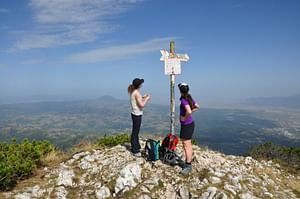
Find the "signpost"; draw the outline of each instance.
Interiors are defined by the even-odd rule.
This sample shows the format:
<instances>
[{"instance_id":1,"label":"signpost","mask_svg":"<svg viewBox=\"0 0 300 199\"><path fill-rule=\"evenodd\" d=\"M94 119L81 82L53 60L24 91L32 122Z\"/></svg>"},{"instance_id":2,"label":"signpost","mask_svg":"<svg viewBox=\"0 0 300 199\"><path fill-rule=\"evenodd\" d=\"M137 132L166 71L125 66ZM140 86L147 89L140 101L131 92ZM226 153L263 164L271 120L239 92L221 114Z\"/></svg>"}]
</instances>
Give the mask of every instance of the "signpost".
<instances>
[{"instance_id":1,"label":"signpost","mask_svg":"<svg viewBox=\"0 0 300 199\"><path fill-rule=\"evenodd\" d=\"M162 55L160 59L160 61L164 61L165 74L170 76L170 122L171 122L170 127L170 131L174 136L175 132L175 94L174 90L175 80L175 75L180 74L181 74L181 61L185 61L186 63L189 59L189 56L186 54L175 54L175 42L171 40L170 44L170 48L169 52L165 50L160 51Z\"/></svg>"}]
</instances>

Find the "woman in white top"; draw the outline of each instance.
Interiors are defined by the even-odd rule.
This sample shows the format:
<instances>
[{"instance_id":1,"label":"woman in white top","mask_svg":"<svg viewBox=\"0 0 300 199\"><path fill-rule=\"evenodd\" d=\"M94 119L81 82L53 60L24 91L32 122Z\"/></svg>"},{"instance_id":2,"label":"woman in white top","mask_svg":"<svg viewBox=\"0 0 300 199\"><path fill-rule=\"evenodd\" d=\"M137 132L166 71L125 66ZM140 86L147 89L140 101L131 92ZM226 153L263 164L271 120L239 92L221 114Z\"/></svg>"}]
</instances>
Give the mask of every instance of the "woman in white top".
<instances>
[{"instance_id":1,"label":"woman in white top","mask_svg":"<svg viewBox=\"0 0 300 199\"><path fill-rule=\"evenodd\" d=\"M141 148L139 141L139 133L142 119L143 111L142 111L144 107L151 97L147 94L143 96L140 93L140 89L142 84L144 83L144 79L135 78L132 82L133 83L128 86L128 93L130 96L130 102L132 111L131 112L132 124L131 145L131 152L136 156L141 156L140 150Z\"/></svg>"}]
</instances>

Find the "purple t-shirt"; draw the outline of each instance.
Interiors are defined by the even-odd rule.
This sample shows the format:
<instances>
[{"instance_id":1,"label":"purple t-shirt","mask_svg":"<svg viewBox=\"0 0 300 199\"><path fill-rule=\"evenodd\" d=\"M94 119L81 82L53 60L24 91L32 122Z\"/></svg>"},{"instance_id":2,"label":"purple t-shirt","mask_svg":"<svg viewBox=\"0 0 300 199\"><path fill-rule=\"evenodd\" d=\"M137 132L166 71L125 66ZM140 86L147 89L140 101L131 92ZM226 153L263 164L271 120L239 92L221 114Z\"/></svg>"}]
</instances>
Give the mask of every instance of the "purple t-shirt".
<instances>
[{"instance_id":1,"label":"purple t-shirt","mask_svg":"<svg viewBox=\"0 0 300 199\"><path fill-rule=\"evenodd\" d=\"M185 107L187 105L189 105L188 100L187 100L183 98L181 98L180 101L181 101L180 108L180 116L185 116L186 112ZM192 123L193 121L192 115L190 115L185 121L181 121L179 122L183 125L187 125ZM193 100L192 99L193 106L195 105L195 101ZM192 110L192 107L191 108Z\"/></svg>"}]
</instances>

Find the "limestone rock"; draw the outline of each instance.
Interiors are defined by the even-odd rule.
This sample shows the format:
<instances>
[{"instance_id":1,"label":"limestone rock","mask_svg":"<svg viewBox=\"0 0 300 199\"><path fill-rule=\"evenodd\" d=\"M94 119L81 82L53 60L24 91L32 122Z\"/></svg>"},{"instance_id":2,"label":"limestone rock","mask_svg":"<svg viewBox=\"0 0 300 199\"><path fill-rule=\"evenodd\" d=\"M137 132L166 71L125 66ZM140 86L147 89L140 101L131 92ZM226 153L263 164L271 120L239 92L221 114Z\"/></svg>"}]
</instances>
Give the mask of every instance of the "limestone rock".
<instances>
[{"instance_id":1,"label":"limestone rock","mask_svg":"<svg viewBox=\"0 0 300 199\"><path fill-rule=\"evenodd\" d=\"M151 199L151 197L147 195L143 194L145 195L141 195L138 199Z\"/></svg>"},{"instance_id":2,"label":"limestone rock","mask_svg":"<svg viewBox=\"0 0 300 199\"><path fill-rule=\"evenodd\" d=\"M68 191L67 193L66 189L62 186L56 188L56 193L57 199L67 199Z\"/></svg>"},{"instance_id":3,"label":"limestone rock","mask_svg":"<svg viewBox=\"0 0 300 199\"><path fill-rule=\"evenodd\" d=\"M60 169L59 175L57 180L57 184L58 186L62 185L67 186L72 186L73 184L73 178L75 175L74 176L74 172L73 170L69 168L64 165L62 165Z\"/></svg>"},{"instance_id":4,"label":"limestone rock","mask_svg":"<svg viewBox=\"0 0 300 199\"><path fill-rule=\"evenodd\" d=\"M179 196L183 199L189 199L190 194L187 188L187 187L184 186L180 188L179 191Z\"/></svg>"},{"instance_id":5,"label":"limestone rock","mask_svg":"<svg viewBox=\"0 0 300 199\"><path fill-rule=\"evenodd\" d=\"M121 191L123 192L135 187L140 180L141 178L141 169L140 165L136 163L134 163L127 165L125 168L120 171L120 175L116 181L115 189L115 193L119 193Z\"/></svg>"},{"instance_id":6,"label":"limestone rock","mask_svg":"<svg viewBox=\"0 0 300 199\"><path fill-rule=\"evenodd\" d=\"M181 168L178 166L170 166L163 163L159 160L153 163L147 161L143 158L139 158L132 156L126 146L119 145L111 148L94 149L77 153L71 156L69 160L57 165L53 168L49 167L42 169L43 174L42 178L36 177L26 180L28 185L9 192L0 193L0 198L31 199L57 199L67 199L80 198L84 199L95 198L109 198L113 199L118 198L130 199L128 198L149 199L153 198L162 199L228 199L239 198L243 199L272 198L284 199L286 198L293 199L297 198L294 191L295 187L300 187L300 176L293 174L289 174L278 165L270 161L256 161L252 157L230 156L196 146L193 146L194 153L193 162L193 170L190 175L184 176L180 174ZM181 142L175 151L179 154L183 154ZM142 148L145 141L141 141Z\"/></svg>"},{"instance_id":7,"label":"limestone rock","mask_svg":"<svg viewBox=\"0 0 300 199\"><path fill-rule=\"evenodd\" d=\"M31 199L31 194L27 193L19 193L21 194L17 194L15 197L15 199Z\"/></svg>"},{"instance_id":8,"label":"limestone rock","mask_svg":"<svg viewBox=\"0 0 300 199\"><path fill-rule=\"evenodd\" d=\"M111 192L110 192L109 188L108 188L105 186L101 187L100 189L96 189L96 198L99 199L103 199L107 198L111 196Z\"/></svg>"}]
</instances>

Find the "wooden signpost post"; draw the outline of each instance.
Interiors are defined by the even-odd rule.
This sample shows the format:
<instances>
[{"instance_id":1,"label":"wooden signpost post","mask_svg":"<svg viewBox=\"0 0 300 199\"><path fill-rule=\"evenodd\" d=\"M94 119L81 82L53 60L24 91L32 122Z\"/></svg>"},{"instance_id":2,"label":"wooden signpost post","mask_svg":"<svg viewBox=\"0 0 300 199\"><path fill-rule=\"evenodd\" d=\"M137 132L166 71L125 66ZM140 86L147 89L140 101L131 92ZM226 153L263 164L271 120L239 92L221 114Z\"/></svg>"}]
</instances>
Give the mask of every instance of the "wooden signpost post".
<instances>
[{"instance_id":1,"label":"wooden signpost post","mask_svg":"<svg viewBox=\"0 0 300 199\"><path fill-rule=\"evenodd\" d=\"M174 136L175 132L175 87L175 75L177 74L181 74L181 61L185 61L186 63L189 59L189 56L186 54L176 54L175 51L175 42L171 40L170 44L170 48L169 52L165 50L160 51L162 55L160 59L160 61L164 61L165 73L166 75L170 75L170 122L171 122L170 127L170 131Z\"/></svg>"}]
</instances>

